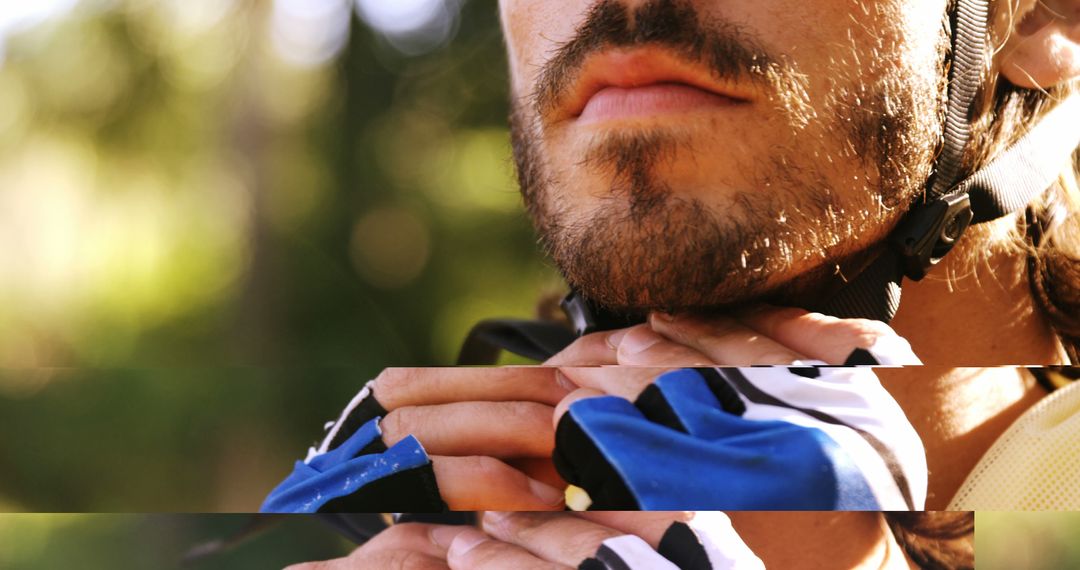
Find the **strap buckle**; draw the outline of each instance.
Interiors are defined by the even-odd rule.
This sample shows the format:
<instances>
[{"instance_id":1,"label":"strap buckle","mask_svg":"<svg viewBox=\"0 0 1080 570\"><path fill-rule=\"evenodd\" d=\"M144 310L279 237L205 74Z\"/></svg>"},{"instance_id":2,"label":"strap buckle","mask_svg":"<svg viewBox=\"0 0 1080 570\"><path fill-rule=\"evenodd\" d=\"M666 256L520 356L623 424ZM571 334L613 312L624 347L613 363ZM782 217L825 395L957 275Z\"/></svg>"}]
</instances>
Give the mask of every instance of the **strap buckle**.
<instances>
[{"instance_id":1,"label":"strap buckle","mask_svg":"<svg viewBox=\"0 0 1080 570\"><path fill-rule=\"evenodd\" d=\"M612 312L589 301L575 290L571 290L569 294L559 303L561 307L569 319L576 335L581 336L590 333L627 327L644 322L644 316L636 314L623 314Z\"/></svg>"},{"instance_id":2,"label":"strap buckle","mask_svg":"<svg viewBox=\"0 0 1080 570\"><path fill-rule=\"evenodd\" d=\"M891 235L889 241L901 257L904 273L910 279L918 281L951 250L972 221L973 214L968 193L958 193L943 196L915 207L904 217Z\"/></svg>"}]
</instances>

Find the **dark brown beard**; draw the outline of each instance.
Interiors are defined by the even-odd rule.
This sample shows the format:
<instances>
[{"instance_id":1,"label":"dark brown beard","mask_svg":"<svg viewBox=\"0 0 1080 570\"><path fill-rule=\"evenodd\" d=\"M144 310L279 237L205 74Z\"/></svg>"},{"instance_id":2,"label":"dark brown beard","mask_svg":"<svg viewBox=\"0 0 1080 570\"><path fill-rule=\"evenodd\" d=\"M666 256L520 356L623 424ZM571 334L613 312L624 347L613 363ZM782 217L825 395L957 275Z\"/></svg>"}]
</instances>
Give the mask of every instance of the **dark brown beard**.
<instances>
[{"instance_id":1,"label":"dark brown beard","mask_svg":"<svg viewBox=\"0 0 1080 570\"><path fill-rule=\"evenodd\" d=\"M844 238L863 227L885 224L887 213L873 212L870 204L905 207L918 193L927 175L934 131L918 121L916 100L880 89L861 89L861 104L850 104L850 117L833 117L829 130L850 140L851 156L876 168L881 182L860 203L844 207L817 170L800 169L787 163L783 150L769 158L770 164L747 165L756 174L749 189L737 193L721 213L684 192L674 192L656 172L656 167L682 153L694 153L693 146L666 131L636 131L608 136L596 141L578 167L604 174L610 181L607 199L593 212L568 212L538 142L544 131L543 117L558 103L588 54L609 47L660 45L706 66L720 78L734 78L764 86L779 107L792 96L796 73L758 47L732 25L714 22L704 27L690 3L677 0L652 0L631 12L617 0L608 0L595 6L575 35L545 66L531 99L516 103L511 119L513 150L523 197L545 248L572 286L597 303L618 311L701 311L761 300L799 305L840 285L839 268L859 252L843 248ZM796 260L804 267L808 259L813 263L797 282L770 283L770 277L789 269ZM801 109L788 108L795 121Z\"/></svg>"}]
</instances>

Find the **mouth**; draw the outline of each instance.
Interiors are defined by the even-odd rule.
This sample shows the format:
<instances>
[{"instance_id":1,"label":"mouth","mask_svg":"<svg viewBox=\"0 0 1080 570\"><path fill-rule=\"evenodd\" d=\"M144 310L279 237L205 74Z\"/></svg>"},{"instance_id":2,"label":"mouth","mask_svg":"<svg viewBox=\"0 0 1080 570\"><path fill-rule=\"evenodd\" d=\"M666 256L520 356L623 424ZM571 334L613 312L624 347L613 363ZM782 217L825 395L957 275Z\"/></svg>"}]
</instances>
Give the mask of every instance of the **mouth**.
<instances>
[{"instance_id":1,"label":"mouth","mask_svg":"<svg viewBox=\"0 0 1080 570\"><path fill-rule=\"evenodd\" d=\"M639 119L654 116L714 110L718 108L749 104L752 100L751 94L734 82L720 80L706 68L686 61L665 50L650 48L627 50L606 50L588 58L568 92L554 109L550 118L552 122L573 121L582 124L631 119Z\"/></svg>"}]
</instances>

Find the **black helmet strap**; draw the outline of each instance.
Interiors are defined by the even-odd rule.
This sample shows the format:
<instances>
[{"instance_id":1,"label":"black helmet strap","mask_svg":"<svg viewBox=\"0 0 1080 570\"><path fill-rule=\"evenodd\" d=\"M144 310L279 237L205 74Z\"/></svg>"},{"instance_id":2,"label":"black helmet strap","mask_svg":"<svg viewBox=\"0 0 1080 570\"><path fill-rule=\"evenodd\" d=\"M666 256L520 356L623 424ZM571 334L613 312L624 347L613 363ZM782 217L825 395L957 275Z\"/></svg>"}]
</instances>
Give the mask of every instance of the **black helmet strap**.
<instances>
[{"instance_id":1,"label":"black helmet strap","mask_svg":"<svg viewBox=\"0 0 1080 570\"><path fill-rule=\"evenodd\" d=\"M1074 96L1062 102L1023 137L985 167L961 181L962 163L970 137L969 117L978 88L989 38L987 31L988 9L987 0L959 0L954 18L953 51L942 149L924 202L913 207L889 237L887 249L863 271L833 297L815 309L842 318L866 318L890 322L900 305L901 281L905 277L918 281L952 249L969 224L986 222L1017 212L1050 187L1080 142L1080 97Z\"/></svg>"}]
</instances>

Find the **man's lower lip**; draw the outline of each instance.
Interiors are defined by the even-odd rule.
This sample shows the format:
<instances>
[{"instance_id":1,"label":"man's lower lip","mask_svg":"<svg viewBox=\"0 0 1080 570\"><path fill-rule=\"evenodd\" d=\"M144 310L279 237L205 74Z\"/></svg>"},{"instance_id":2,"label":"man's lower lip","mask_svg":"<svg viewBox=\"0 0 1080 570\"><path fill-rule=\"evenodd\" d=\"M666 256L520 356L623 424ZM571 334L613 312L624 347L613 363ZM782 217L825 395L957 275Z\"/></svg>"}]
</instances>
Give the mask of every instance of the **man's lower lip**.
<instances>
[{"instance_id":1,"label":"man's lower lip","mask_svg":"<svg viewBox=\"0 0 1080 570\"><path fill-rule=\"evenodd\" d=\"M735 99L684 84L672 83L664 83L631 88L607 87L599 91L591 97L577 119L584 123L626 118L646 117L659 114L682 113L717 107L729 106L742 102Z\"/></svg>"}]
</instances>

